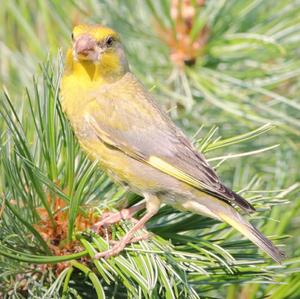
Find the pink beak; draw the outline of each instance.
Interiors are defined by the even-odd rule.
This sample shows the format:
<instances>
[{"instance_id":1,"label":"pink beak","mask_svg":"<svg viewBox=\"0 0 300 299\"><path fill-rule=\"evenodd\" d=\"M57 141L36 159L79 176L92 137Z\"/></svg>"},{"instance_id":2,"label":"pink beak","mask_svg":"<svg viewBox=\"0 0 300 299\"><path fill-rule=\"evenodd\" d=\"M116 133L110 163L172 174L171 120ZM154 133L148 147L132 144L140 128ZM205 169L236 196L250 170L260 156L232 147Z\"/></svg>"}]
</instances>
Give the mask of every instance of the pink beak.
<instances>
[{"instance_id":1,"label":"pink beak","mask_svg":"<svg viewBox=\"0 0 300 299\"><path fill-rule=\"evenodd\" d=\"M89 35L82 35L76 41L74 47L74 49L77 55L89 56L88 55L92 53L91 52L95 51L96 43L96 41Z\"/></svg>"}]
</instances>

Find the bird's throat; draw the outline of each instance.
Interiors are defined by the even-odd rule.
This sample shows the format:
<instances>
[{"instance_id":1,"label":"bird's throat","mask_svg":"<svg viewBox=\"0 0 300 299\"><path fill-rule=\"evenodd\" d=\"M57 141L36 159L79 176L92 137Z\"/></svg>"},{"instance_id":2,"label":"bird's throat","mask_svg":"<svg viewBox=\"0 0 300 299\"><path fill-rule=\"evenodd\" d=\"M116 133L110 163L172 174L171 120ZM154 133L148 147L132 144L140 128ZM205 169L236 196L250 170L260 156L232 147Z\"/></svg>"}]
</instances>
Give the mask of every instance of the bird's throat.
<instances>
[{"instance_id":1,"label":"bird's throat","mask_svg":"<svg viewBox=\"0 0 300 299\"><path fill-rule=\"evenodd\" d=\"M96 81L100 80L101 81L105 79L101 71L100 66L100 65L90 61L79 61L81 62L74 61L73 64L73 73L75 74L82 79L89 81Z\"/></svg>"},{"instance_id":2,"label":"bird's throat","mask_svg":"<svg viewBox=\"0 0 300 299\"><path fill-rule=\"evenodd\" d=\"M114 57L113 55L105 55L97 62L85 60L74 60L73 57L72 52L69 50L67 54L66 61L66 75L76 76L77 80L86 85L93 84L96 82L99 84L104 83L111 83L121 78L124 74L121 69L119 64L118 57Z\"/></svg>"}]
</instances>

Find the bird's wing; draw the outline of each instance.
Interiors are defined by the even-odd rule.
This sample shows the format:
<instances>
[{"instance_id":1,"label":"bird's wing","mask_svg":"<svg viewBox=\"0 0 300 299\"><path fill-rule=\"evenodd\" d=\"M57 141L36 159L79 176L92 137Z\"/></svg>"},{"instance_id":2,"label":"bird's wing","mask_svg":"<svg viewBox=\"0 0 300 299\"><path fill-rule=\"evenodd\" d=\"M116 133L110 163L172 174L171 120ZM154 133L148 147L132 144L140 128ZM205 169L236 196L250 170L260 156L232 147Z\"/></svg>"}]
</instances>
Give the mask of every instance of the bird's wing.
<instances>
[{"instance_id":1,"label":"bird's wing","mask_svg":"<svg viewBox=\"0 0 300 299\"><path fill-rule=\"evenodd\" d=\"M246 200L223 185L215 172L205 160L204 156L195 150L191 144L184 135L174 124L165 113L161 111L145 88L132 74L128 73L120 81L103 87L90 95L90 100L86 107L85 118L94 129L99 139L106 144L119 150L136 159L141 161L202 191L208 193L233 205L236 205L249 212L255 210Z\"/></svg>"}]
</instances>

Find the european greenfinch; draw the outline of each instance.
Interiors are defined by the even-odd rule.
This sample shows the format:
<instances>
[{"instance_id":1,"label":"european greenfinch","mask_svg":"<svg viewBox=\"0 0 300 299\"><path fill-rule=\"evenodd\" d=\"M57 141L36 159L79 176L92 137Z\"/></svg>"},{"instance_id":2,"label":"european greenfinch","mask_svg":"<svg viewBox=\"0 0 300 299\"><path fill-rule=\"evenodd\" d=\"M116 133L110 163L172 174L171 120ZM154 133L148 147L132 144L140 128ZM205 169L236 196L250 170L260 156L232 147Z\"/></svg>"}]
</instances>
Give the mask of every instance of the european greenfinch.
<instances>
[{"instance_id":1,"label":"european greenfinch","mask_svg":"<svg viewBox=\"0 0 300 299\"><path fill-rule=\"evenodd\" d=\"M249 222L241 216L236 207L243 211L254 212L254 207L239 195L223 185L215 172L201 153L197 152L189 140L158 105L144 86L130 71L122 44L118 35L114 30L103 26L82 24L75 27L72 34L72 47L67 51L64 74L61 83L62 106L72 126L81 146L92 159L98 161L100 166L115 180L127 186L134 192L144 197L146 205L146 213L120 241L107 251L96 254L96 258L113 256L122 251L126 245L132 241L136 233L159 209L162 202L181 210L185 210L210 217L230 224L248 238L276 261L280 262L284 255L278 248ZM143 206L139 205L109 216L103 223L111 223L130 216Z\"/></svg>"}]
</instances>

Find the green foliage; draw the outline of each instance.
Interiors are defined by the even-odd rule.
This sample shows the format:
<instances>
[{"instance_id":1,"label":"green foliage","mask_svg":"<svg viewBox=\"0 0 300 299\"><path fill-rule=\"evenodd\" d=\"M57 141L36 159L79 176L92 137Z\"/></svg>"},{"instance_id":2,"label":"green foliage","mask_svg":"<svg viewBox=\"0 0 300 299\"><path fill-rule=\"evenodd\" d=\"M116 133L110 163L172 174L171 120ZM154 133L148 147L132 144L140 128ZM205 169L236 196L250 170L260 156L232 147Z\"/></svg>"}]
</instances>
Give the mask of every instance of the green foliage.
<instances>
[{"instance_id":1,"label":"green foliage","mask_svg":"<svg viewBox=\"0 0 300 299\"><path fill-rule=\"evenodd\" d=\"M209 37L203 50L192 67L185 66L180 70L170 62L168 46L162 40L158 28L168 28L170 33L176 33L176 25L170 14L170 4L168 0L152 1L65 1L63 7L60 1L3 1L0 14L1 60L0 81L6 86L1 96L0 145L0 203L1 209L0 228L0 294L5 298L97 298L148 298L239 298L241 293L246 298L256 298L270 295L274 298L296 298L300 297L299 278L299 229L297 224L300 213L299 186L300 102L297 98L299 91L299 13L300 7L297 1L246 1L228 0L208 1L204 7L197 8L190 36L194 41L205 26L209 27ZM120 239L133 224L124 220L99 236L90 231L81 232L74 225L79 214L85 217L89 208L100 213L106 210L116 210L135 203L140 199L115 184L93 163L82 153L62 112L59 101L59 82L62 71L62 57L38 67L38 62L45 60L49 50L56 55L58 47L68 45L71 26L77 20L109 24L121 33L133 70L161 101L175 121L192 136L196 147L204 153L226 183L242 193L259 210L251 219L269 236L281 236L280 243L285 244L288 258L283 265L274 265L262 258L256 247L228 226L210 219L177 211L165 205L149 223L146 229L154 234L150 239L128 246L122 255L106 260L92 260L94 253L108 248L107 238ZM67 239L79 243L80 251L64 253L60 256L52 255L51 246L36 225L45 217L55 226L56 211L54 205L56 198L62 199L69 214L67 225ZM64 265L61 271L57 271L57 265ZM42 207L46 215L38 213ZM32 81L34 71L38 74Z\"/></svg>"}]
</instances>

